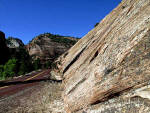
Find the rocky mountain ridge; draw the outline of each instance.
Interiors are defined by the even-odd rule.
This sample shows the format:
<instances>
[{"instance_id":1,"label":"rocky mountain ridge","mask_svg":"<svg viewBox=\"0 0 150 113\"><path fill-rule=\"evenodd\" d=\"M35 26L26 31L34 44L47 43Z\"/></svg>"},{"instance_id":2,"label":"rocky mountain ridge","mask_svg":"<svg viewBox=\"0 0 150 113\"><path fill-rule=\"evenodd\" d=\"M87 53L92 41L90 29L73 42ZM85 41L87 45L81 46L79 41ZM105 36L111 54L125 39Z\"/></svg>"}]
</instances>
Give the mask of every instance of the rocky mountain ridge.
<instances>
[{"instance_id":1,"label":"rocky mountain ridge","mask_svg":"<svg viewBox=\"0 0 150 113\"><path fill-rule=\"evenodd\" d=\"M65 52L76 43L79 39L77 38L66 36L54 35L49 33L45 33L33 38L27 45L23 45L25 44L19 38L9 37L7 39L6 38L4 42L8 48L9 48L11 53L14 52L14 49L21 48L25 48L31 57L32 57L33 61L38 59L38 58L44 63L46 63L48 61L52 61L57 58L57 57Z\"/></svg>"},{"instance_id":2,"label":"rocky mountain ridge","mask_svg":"<svg viewBox=\"0 0 150 113\"><path fill-rule=\"evenodd\" d=\"M116 8L108 15L92 30L70 49L68 50L67 54L63 54L58 60L59 63L57 65L58 69L56 75L62 77L64 89L63 96L65 105L65 109L67 113L84 113L123 113L142 113L150 113L150 93L149 89L150 77L150 27L150 0L123 0L117 8Z\"/></svg>"},{"instance_id":3,"label":"rocky mountain ridge","mask_svg":"<svg viewBox=\"0 0 150 113\"><path fill-rule=\"evenodd\" d=\"M17 38L11 37L9 37L6 39L6 43L9 48L13 48L24 47L24 43L22 42L23 41Z\"/></svg>"},{"instance_id":4,"label":"rocky mountain ridge","mask_svg":"<svg viewBox=\"0 0 150 113\"><path fill-rule=\"evenodd\" d=\"M67 37L58 35L54 35L49 33L44 33L46 34L42 34L33 39L27 46L26 44L26 48L29 53L30 57L31 55L33 59L37 59L39 58L43 63L49 61L49 60L53 60L57 58L59 56L65 52L71 47L79 40L73 37Z\"/></svg>"}]
</instances>

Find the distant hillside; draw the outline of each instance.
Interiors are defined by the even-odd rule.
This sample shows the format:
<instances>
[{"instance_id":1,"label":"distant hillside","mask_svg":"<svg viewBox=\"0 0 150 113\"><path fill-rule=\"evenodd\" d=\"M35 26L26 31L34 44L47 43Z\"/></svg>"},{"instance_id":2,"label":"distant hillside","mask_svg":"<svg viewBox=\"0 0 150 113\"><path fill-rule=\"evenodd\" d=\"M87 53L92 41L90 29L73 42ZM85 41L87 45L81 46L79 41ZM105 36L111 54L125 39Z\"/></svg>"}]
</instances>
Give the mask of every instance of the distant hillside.
<instances>
[{"instance_id":1,"label":"distant hillside","mask_svg":"<svg viewBox=\"0 0 150 113\"><path fill-rule=\"evenodd\" d=\"M9 48L13 48L22 47L24 46L24 43L22 42L23 41L17 38L12 37L8 37L6 40L6 43Z\"/></svg>"},{"instance_id":2,"label":"distant hillside","mask_svg":"<svg viewBox=\"0 0 150 113\"><path fill-rule=\"evenodd\" d=\"M35 60L40 59L43 65L45 63L48 61L52 61L65 52L76 43L79 39L73 37L69 37L57 35L54 35L49 33L46 33L42 34L36 37L30 41L28 45L26 45L26 48L29 53L30 57L31 56L33 57L31 58Z\"/></svg>"},{"instance_id":3,"label":"distant hillside","mask_svg":"<svg viewBox=\"0 0 150 113\"><path fill-rule=\"evenodd\" d=\"M1 53L0 58L0 80L5 80L5 79L20 75L27 73L33 70L35 70L34 65L34 63L32 63L32 60L28 53L24 47L24 46L23 42L19 39L11 37L7 39L6 40L5 35L4 33L0 31L0 49Z\"/></svg>"},{"instance_id":4,"label":"distant hillside","mask_svg":"<svg viewBox=\"0 0 150 113\"><path fill-rule=\"evenodd\" d=\"M42 34L36 37L31 41L30 41L28 45L24 45L24 44L21 39L11 37L5 38L5 34L4 33L0 31L0 49L1 53L0 58L0 80L2 80L6 79L10 77L19 76L17 75L22 75L31 71L36 70L42 68L51 68L56 64L53 64L53 61L59 56L65 52L71 47L78 41L78 39L71 37L66 37L58 35L54 35L49 33Z\"/></svg>"}]
</instances>

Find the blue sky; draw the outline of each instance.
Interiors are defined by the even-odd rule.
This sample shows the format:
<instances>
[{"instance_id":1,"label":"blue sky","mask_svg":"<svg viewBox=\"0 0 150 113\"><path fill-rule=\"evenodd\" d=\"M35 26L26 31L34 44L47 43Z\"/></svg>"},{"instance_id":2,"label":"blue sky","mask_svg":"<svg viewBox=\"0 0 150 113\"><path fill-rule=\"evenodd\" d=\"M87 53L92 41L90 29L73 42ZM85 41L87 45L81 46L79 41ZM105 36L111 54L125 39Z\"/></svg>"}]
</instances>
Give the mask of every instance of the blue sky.
<instances>
[{"instance_id":1,"label":"blue sky","mask_svg":"<svg viewBox=\"0 0 150 113\"><path fill-rule=\"evenodd\" d=\"M54 34L58 34L68 36L82 37L92 29L93 29L94 25L102 19L118 5L121 1L122 0L0 0L0 30L2 30L6 35L6 37L11 36L19 38L26 44L33 38L38 35L42 33L49 32Z\"/></svg>"}]
</instances>

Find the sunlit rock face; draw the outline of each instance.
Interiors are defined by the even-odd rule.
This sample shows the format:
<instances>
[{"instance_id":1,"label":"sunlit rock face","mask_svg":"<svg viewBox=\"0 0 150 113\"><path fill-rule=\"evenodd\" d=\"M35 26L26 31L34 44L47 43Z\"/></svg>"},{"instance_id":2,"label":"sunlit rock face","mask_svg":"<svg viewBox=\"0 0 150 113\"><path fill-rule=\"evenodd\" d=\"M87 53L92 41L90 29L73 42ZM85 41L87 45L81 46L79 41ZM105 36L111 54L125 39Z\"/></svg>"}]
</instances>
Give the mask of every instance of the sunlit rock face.
<instances>
[{"instance_id":1,"label":"sunlit rock face","mask_svg":"<svg viewBox=\"0 0 150 113\"><path fill-rule=\"evenodd\" d=\"M8 37L7 41L5 42L7 42L7 46L10 48L15 48L24 47L24 42L23 44L22 40L18 39L19 38Z\"/></svg>"},{"instance_id":2,"label":"sunlit rock face","mask_svg":"<svg viewBox=\"0 0 150 113\"><path fill-rule=\"evenodd\" d=\"M137 89L148 85L150 78L150 0L123 0L117 8L116 8L108 15L92 30L85 36L74 46L65 54L60 57L58 61L61 61L58 65L59 71L63 74L64 84L64 91L63 96L67 113L72 112L77 112L78 110L85 109L83 111L91 113L112 113L111 111L120 113L123 109L127 112L137 113L131 110L139 111L146 110L145 113L150 110L149 103L149 98L145 99L141 96L122 96L125 94L126 95Z\"/></svg>"},{"instance_id":3,"label":"sunlit rock face","mask_svg":"<svg viewBox=\"0 0 150 113\"><path fill-rule=\"evenodd\" d=\"M26 48L29 53L30 57L31 55L34 60L35 60L39 58L43 63L48 62L46 61L52 60L52 61L65 52L71 47L75 44L71 43L64 43L61 41L65 41L63 40L64 38L66 42L66 39L70 41L74 41L74 42L78 41L78 39L71 37L67 37L59 36L53 37L56 36L48 33L44 33L46 34L42 34L34 38L30 43L26 45ZM58 39L61 38L61 40Z\"/></svg>"},{"instance_id":4,"label":"sunlit rock face","mask_svg":"<svg viewBox=\"0 0 150 113\"><path fill-rule=\"evenodd\" d=\"M6 44L5 34L4 33L0 31L0 53L1 51L0 56L0 65L5 63L8 59L9 57L9 52L8 48Z\"/></svg>"}]
</instances>

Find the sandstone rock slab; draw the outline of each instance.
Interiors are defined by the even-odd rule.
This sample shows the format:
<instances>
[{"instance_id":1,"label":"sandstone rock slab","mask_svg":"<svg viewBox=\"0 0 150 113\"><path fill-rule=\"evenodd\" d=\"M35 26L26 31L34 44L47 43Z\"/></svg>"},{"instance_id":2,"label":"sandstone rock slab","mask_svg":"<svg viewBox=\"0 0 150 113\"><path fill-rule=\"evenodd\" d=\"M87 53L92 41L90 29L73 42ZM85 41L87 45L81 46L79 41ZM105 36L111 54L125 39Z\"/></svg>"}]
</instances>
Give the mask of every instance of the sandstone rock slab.
<instances>
[{"instance_id":1,"label":"sandstone rock slab","mask_svg":"<svg viewBox=\"0 0 150 113\"><path fill-rule=\"evenodd\" d=\"M63 74L64 79L64 91L63 95L65 106L67 112L74 112L91 105L105 100L109 99L110 96L117 94L126 90L131 89L138 85L146 82L147 84L150 80L150 4L150 0L123 0L117 8L116 8L107 16L92 30L85 36L74 46L69 50L67 55L63 55L59 58L61 63L58 67Z\"/></svg>"}]
</instances>

